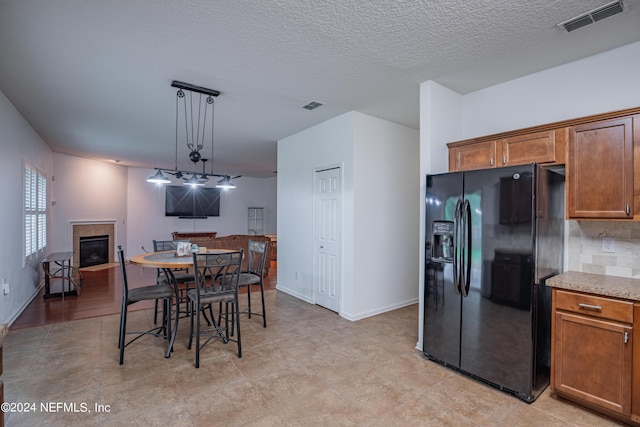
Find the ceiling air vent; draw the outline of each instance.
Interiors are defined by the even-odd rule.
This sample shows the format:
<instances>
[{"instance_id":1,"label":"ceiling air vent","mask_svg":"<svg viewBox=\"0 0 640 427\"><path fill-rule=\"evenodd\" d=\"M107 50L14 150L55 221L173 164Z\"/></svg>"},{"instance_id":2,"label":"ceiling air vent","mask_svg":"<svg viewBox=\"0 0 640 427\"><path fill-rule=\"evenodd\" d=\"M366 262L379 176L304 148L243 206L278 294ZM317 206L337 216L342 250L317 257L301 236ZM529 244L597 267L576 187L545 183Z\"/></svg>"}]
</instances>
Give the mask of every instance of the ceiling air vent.
<instances>
[{"instance_id":1,"label":"ceiling air vent","mask_svg":"<svg viewBox=\"0 0 640 427\"><path fill-rule=\"evenodd\" d=\"M570 32L580 28L611 16L615 15L624 11L624 5L622 0L614 1L570 19L562 22L557 25L568 32Z\"/></svg>"},{"instance_id":2,"label":"ceiling air vent","mask_svg":"<svg viewBox=\"0 0 640 427\"><path fill-rule=\"evenodd\" d=\"M324 104L321 103L316 101L313 101L303 106L302 108L309 110L312 110Z\"/></svg>"}]
</instances>

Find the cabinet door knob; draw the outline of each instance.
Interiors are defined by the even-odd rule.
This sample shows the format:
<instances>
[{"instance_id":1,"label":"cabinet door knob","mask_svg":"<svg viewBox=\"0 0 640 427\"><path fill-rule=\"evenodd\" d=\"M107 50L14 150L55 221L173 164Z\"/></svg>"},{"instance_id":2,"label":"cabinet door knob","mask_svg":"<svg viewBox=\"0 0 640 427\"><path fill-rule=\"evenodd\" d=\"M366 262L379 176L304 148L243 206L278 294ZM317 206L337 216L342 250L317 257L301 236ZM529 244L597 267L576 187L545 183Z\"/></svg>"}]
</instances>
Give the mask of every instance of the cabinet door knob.
<instances>
[{"instance_id":1,"label":"cabinet door knob","mask_svg":"<svg viewBox=\"0 0 640 427\"><path fill-rule=\"evenodd\" d=\"M626 207L626 215L628 216L630 213L630 206L627 202Z\"/></svg>"},{"instance_id":2,"label":"cabinet door knob","mask_svg":"<svg viewBox=\"0 0 640 427\"><path fill-rule=\"evenodd\" d=\"M627 344L628 342L629 335L628 332L624 332L624 344Z\"/></svg>"},{"instance_id":3,"label":"cabinet door knob","mask_svg":"<svg viewBox=\"0 0 640 427\"><path fill-rule=\"evenodd\" d=\"M507 164L506 163L506 156L503 155L503 160L502 158L503 162L503 165Z\"/></svg>"},{"instance_id":4,"label":"cabinet door knob","mask_svg":"<svg viewBox=\"0 0 640 427\"><path fill-rule=\"evenodd\" d=\"M492 158L490 158L490 166L493 166L494 164L494 159Z\"/></svg>"}]
</instances>

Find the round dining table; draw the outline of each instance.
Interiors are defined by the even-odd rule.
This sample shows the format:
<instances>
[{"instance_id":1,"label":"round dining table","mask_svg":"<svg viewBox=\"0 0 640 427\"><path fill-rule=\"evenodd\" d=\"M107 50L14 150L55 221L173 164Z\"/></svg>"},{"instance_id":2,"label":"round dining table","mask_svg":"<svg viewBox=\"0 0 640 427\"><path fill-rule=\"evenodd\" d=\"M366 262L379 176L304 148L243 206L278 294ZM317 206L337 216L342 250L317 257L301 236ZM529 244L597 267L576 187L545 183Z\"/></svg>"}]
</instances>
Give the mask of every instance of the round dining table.
<instances>
[{"instance_id":1,"label":"round dining table","mask_svg":"<svg viewBox=\"0 0 640 427\"><path fill-rule=\"evenodd\" d=\"M174 275L174 271L180 269L187 269L193 267L193 254L185 256L177 256L175 250L154 252L139 254L131 257L130 262L143 267L154 268L163 270L165 277L169 278L169 283L178 291L178 283ZM198 252L198 254L218 254L234 252L238 250L226 249L209 249L202 252Z\"/></svg>"},{"instance_id":2,"label":"round dining table","mask_svg":"<svg viewBox=\"0 0 640 427\"><path fill-rule=\"evenodd\" d=\"M154 252L140 254L132 256L130 260L131 263L145 267L165 269L174 269L189 268L193 266L193 258L191 254L186 256L177 256L175 250L168 251ZM235 252L235 250L227 249L209 249L204 253L209 254Z\"/></svg>"},{"instance_id":3,"label":"round dining table","mask_svg":"<svg viewBox=\"0 0 640 427\"><path fill-rule=\"evenodd\" d=\"M166 277L168 277L171 284L176 291L176 314L175 325L171 334L171 338L170 349L175 341L175 335L177 330L179 314L179 299L178 284L173 273L174 269L185 269L193 267L193 255L181 256L177 256L175 249L168 251L152 252L135 255L130 258L130 263L144 267L162 269ZM203 252L198 252L198 254L219 254L233 252L237 252L237 250L227 249L208 249ZM170 351L169 349L165 357L169 357Z\"/></svg>"},{"instance_id":4,"label":"round dining table","mask_svg":"<svg viewBox=\"0 0 640 427\"><path fill-rule=\"evenodd\" d=\"M145 253L132 256L130 262L139 266L159 269L163 270L165 274L170 280L171 284L177 288L177 283L174 276L173 271L177 269L187 269L193 267L193 254L185 256L177 256L174 249L169 251L165 251ZM198 254L220 254L224 253L237 252L237 250L227 249L209 249L202 252L198 252Z\"/></svg>"}]
</instances>

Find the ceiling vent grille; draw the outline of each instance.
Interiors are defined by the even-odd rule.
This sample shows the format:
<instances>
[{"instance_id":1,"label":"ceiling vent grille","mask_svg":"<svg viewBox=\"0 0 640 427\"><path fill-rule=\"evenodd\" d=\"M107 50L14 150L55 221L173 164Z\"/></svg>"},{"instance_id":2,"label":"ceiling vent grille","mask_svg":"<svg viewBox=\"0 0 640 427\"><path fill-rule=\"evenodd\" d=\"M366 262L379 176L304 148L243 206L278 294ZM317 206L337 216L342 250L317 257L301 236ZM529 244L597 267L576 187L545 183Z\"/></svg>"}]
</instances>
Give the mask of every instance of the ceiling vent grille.
<instances>
[{"instance_id":1,"label":"ceiling vent grille","mask_svg":"<svg viewBox=\"0 0 640 427\"><path fill-rule=\"evenodd\" d=\"M315 101L313 101L303 106L302 108L309 110L312 110L319 107L323 105L322 103Z\"/></svg>"},{"instance_id":2,"label":"ceiling vent grille","mask_svg":"<svg viewBox=\"0 0 640 427\"><path fill-rule=\"evenodd\" d=\"M618 0L606 4L602 6L565 21L558 24L558 26L568 32L570 32L585 26L609 17L624 12L624 5L622 0Z\"/></svg>"}]
</instances>

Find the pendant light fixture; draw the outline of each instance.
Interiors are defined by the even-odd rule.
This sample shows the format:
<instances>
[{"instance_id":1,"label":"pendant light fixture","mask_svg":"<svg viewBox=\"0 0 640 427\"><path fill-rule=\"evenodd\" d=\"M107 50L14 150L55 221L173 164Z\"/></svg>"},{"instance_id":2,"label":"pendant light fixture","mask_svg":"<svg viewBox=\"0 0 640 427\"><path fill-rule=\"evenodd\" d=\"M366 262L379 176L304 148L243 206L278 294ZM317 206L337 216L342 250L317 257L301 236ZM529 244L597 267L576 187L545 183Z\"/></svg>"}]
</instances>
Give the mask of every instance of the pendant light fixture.
<instances>
[{"instance_id":1,"label":"pendant light fixture","mask_svg":"<svg viewBox=\"0 0 640 427\"><path fill-rule=\"evenodd\" d=\"M232 189L236 188L236 186L232 183L231 178L229 175L225 176L220 180L216 183L216 188L220 188L225 190Z\"/></svg>"},{"instance_id":2,"label":"pendant light fixture","mask_svg":"<svg viewBox=\"0 0 640 427\"><path fill-rule=\"evenodd\" d=\"M200 181L200 179L194 174L189 178L184 180L183 184L191 186L191 187L204 186L204 182Z\"/></svg>"},{"instance_id":3,"label":"pendant light fixture","mask_svg":"<svg viewBox=\"0 0 640 427\"><path fill-rule=\"evenodd\" d=\"M167 184L171 183L171 179L170 181L167 177L165 177L161 170L157 170L157 171L154 175L150 176L147 180L147 182L158 184Z\"/></svg>"},{"instance_id":4,"label":"pendant light fixture","mask_svg":"<svg viewBox=\"0 0 640 427\"><path fill-rule=\"evenodd\" d=\"M146 180L159 185L166 184L173 182L164 174L173 176L178 179L182 178L185 185L189 185L193 187L202 186L209 181L210 176L223 178L216 184L216 188L235 188L230 176L213 173L214 129L214 98L220 95L219 91L173 80L171 86L177 88L176 97L176 127L175 150L175 165L174 169L156 168L157 172ZM178 151L178 140L182 134L180 129L184 129L184 143L189 151L188 158L194 164L193 171L179 170L177 165ZM205 140L209 138L210 132L211 159L203 158L202 151L205 146ZM207 173L205 168L207 160L211 160L211 171ZM202 173L196 172L196 165L202 161ZM180 123L182 115L184 123Z\"/></svg>"}]
</instances>

